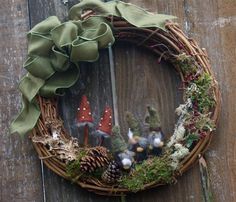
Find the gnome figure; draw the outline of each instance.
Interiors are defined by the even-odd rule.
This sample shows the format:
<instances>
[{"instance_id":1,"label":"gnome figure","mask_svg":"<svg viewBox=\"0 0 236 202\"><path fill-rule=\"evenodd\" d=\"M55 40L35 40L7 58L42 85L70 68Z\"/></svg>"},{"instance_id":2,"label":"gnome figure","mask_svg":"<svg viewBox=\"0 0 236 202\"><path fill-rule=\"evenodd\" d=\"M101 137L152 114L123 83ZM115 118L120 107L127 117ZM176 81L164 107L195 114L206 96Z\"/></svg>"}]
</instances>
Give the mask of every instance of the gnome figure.
<instances>
[{"instance_id":1,"label":"gnome figure","mask_svg":"<svg viewBox=\"0 0 236 202\"><path fill-rule=\"evenodd\" d=\"M154 155L159 156L162 154L162 148L164 145L164 135L161 129L160 119L158 114L156 110L153 108L149 106L148 105L147 110L148 114L145 119L145 121L149 126L149 136L148 134L149 150L150 154Z\"/></svg>"},{"instance_id":2,"label":"gnome figure","mask_svg":"<svg viewBox=\"0 0 236 202\"><path fill-rule=\"evenodd\" d=\"M143 137L141 137L141 132L139 124L137 120L132 113L128 112L127 111L126 118L129 129L128 135L129 139L129 145L128 149L131 151L135 153L135 161L139 163L146 159L147 159L148 155L148 151L147 153L148 147L148 142L147 138Z\"/></svg>"},{"instance_id":3,"label":"gnome figure","mask_svg":"<svg viewBox=\"0 0 236 202\"><path fill-rule=\"evenodd\" d=\"M93 120L91 111L89 102L86 96L84 94L81 99L81 100L77 113L77 126L82 128L83 126L84 132L84 146L86 146L88 145L89 131L89 127L92 127L93 125Z\"/></svg>"},{"instance_id":4,"label":"gnome figure","mask_svg":"<svg viewBox=\"0 0 236 202\"><path fill-rule=\"evenodd\" d=\"M103 145L104 141L105 138L109 138L111 136L112 128L112 110L111 108L107 106L104 111L103 116L101 118L95 134L98 136L99 140L99 144L100 146Z\"/></svg>"},{"instance_id":5,"label":"gnome figure","mask_svg":"<svg viewBox=\"0 0 236 202\"><path fill-rule=\"evenodd\" d=\"M134 152L128 150L128 146L124 139L121 135L119 126L114 126L112 130L111 146L111 150L115 157L115 161L119 164L122 169L126 171L130 171L134 161L134 158L133 158L135 154Z\"/></svg>"}]
</instances>

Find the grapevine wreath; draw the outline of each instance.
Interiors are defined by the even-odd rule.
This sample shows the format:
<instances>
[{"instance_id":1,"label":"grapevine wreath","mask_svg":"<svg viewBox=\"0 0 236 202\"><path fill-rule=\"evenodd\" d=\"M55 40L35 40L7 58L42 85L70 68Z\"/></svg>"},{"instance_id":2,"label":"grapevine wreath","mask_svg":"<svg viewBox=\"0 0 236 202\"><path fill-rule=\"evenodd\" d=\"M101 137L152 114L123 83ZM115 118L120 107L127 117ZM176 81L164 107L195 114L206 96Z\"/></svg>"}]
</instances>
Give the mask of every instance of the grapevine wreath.
<instances>
[{"instance_id":1,"label":"grapevine wreath","mask_svg":"<svg viewBox=\"0 0 236 202\"><path fill-rule=\"evenodd\" d=\"M121 195L175 182L176 177L180 175L193 165L208 147L218 118L220 103L220 95L218 85L213 75L205 49L201 49L196 42L185 35L177 23L172 22L173 16L154 14L148 12L134 5L118 1L104 3L98 0L85 0L71 8L69 12L69 21L62 23L54 16L50 17L36 25L27 35L29 43L28 50L28 58L24 64L24 68L29 72L21 81L19 87L22 93L23 109L11 126L11 133L17 132L22 135L28 133L39 156L48 168L62 177L71 181L90 191L103 195ZM182 81L183 95L183 103L176 110L178 117L173 134L169 139L165 140L161 127L158 111L151 106L147 107L145 122L149 129L145 132L141 132L139 123L133 114L127 112L126 118L129 128L127 141L122 138L118 125L113 126L112 109L107 105L99 123L94 128L92 114L87 96L82 96L78 107L77 118L77 124L84 136L84 140L79 140L69 135L63 126L63 122L58 113L58 96L62 96L65 89L71 87L79 78L79 65L81 61L92 62L98 59L99 49L107 48L109 44L113 44L115 40L128 42L152 51L158 58L171 62L177 71ZM88 145L88 140L91 135L99 139L95 145ZM111 142L111 148L106 148L103 143L107 137Z\"/></svg>"}]
</instances>

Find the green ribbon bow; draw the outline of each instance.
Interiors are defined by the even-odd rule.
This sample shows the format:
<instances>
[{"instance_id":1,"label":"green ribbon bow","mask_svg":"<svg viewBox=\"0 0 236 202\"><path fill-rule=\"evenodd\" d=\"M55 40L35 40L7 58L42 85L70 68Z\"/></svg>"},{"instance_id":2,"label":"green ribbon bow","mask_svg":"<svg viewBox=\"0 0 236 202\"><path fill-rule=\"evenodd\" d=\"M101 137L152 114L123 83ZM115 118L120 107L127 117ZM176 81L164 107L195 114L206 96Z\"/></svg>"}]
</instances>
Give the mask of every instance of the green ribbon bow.
<instances>
[{"instance_id":1,"label":"green ribbon bow","mask_svg":"<svg viewBox=\"0 0 236 202\"><path fill-rule=\"evenodd\" d=\"M21 135L28 133L35 126L40 115L40 109L34 97L38 94L44 97L50 97L64 94L64 90L72 86L79 79L79 62L82 61L92 62L97 60L99 56L99 49L108 47L108 45L114 43L114 39L111 27L104 17L107 16L116 16L124 18L130 23L137 27L156 27L164 29L164 24L166 20L176 18L173 16L154 14L148 12L134 5L125 3L118 1L113 1L105 3L98 0L85 0L80 3L72 7L69 13L69 21L61 23L56 16L52 16L41 22L31 29L27 35L28 41L28 57L23 66L28 72L19 83L19 88L22 93L22 98L23 106L22 110L18 116L12 123L10 129L11 134L17 132ZM81 15L84 9L91 9L95 11L97 15L84 20L81 19Z\"/></svg>"}]
</instances>

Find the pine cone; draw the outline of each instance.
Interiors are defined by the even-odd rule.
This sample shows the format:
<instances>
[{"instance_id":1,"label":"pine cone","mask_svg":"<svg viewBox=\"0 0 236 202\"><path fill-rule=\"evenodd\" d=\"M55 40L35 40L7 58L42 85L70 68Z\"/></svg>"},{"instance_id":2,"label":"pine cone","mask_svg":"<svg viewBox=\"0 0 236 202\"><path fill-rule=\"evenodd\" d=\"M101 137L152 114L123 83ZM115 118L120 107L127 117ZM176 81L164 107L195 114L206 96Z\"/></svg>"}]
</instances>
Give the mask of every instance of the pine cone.
<instances>
[{"instance_id":1,"label":"pine cone","mask_svg":"<svg viewBox=\"0 0 236 202\"><path fill-rule=\"evenodd\" d=\"M116 161L112 161L112 163L111 161L108 167L104 172L102 176L103 181L109 184L112 184L116 182L116 181L120 179L121 175L122 174L121 169L119 165Z\"/></svg>"},{"instance_id":2,"label":"pine cone","mask_svg":"<svg viewBox=\"0 0 236 202\"><path fill-rule=\"evenodd\" d=\"M109 158L108 151L105 147L99 146L95 147L89 148L87 154L83 157L81 159L80 163L80 167L81 171L86 172L92 173L94 171L98 168L104 167L104 166L108 165L109 161Z\"/></svg>"}]
</instances>

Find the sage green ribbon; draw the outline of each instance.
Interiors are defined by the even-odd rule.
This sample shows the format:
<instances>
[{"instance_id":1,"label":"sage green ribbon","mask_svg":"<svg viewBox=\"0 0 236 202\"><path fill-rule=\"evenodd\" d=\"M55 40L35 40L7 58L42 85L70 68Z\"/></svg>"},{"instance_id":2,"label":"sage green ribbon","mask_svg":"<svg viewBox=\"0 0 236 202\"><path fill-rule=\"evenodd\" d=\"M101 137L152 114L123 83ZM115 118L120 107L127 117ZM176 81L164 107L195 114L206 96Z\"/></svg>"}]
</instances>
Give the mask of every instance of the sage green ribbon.
<instances>
[{"instance_id":1,"label":"sage green ribbon","mask_svg":"<svg viewBox=\"0 0 236 202\"><path fill-rule=\"evenodd\" d=\"M151 13L139 7L129 3L125 3L120 1L110 1L105 3L100 1L101 0L85 0L80 3L75 5L70 9L69 16L70 19L77 20L81 19L82 12L85 10L92 10L94 11L101 16L115 16L124 18L127 21L131 24L137 27L156 27L165 30L165 23L168 19L169 20L177 18L174 16L161 14L157 14Z\"/></svg>"},{"instance_id":2,"label":"sage green ribbon","mask_svg":"<svg viewBox=\"0 0 236 202\"><path fill-rule=\"evenodd\" d=\"M50 97L64 94L64 90L72 86L79 79L79 61L95 62L99 56L99 49L106 48L110 43L114 43L114 39L111 27L104 17L109 15L122 17L135 26L140 27L156 27L164 29L164 24L167 19L173 19L173 16L154 14L148 12L134 5L125 3L119 1L115 1L104 3L98 0L85 0L80 3L72 7L69 13L69 21L61 23L56 16L52 16L33 27L27 35L28 41L28 57L23 66L28 72L19 83L19 88L22 93L22 98L23 106L22 110L18 116L12 123L10 129L11 134L17 132L21 135L28 133L35 126L40 115L40 109L34 97L38 94L44 97ZM97 15L84 20L81 19L81 13L87 9L91 9L95 11Z\"/></svg>"}]
</instances>

